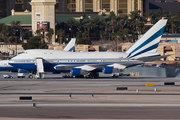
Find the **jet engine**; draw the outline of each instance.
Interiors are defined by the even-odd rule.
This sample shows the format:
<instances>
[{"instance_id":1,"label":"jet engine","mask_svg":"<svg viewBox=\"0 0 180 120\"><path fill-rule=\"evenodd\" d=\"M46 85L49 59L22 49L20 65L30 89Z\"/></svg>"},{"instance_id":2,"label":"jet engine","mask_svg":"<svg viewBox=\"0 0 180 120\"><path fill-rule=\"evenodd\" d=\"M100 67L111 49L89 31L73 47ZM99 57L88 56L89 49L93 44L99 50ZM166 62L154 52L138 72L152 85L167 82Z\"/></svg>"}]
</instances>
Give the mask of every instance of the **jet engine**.
<instances>
[{"instance_id":1,"label":"jet engine","mask_svg":"<svg viewBox=\"0 0 180 120\"><path fill-rule=\"evenodd\" d=\"M113 71L113 67L107 66L105 66L103 70L104 74L111 74Z\"/></svg>"},{"instance_id":2,"label":"jet engine","mask_svg":"<svg viewBox=\"0 0 180 120\"><path fill-rule=\"evenodd\" d=\"M21 73L28 73L28 71L27 70L19 69L18 72Z\"/></svg>"},{"instance_id":3,"label":"jet engine","mask_svg":"<svg viewBox=\"0 0 180 120\"><path fill-rule=\"evenodd\" d=\"M111 66L105 66L103 70L104 74L107 74L118 73L122 71L122 69L115 68Z\"/></svg>"},{"instance_id":4,"label":"jet engine","mask_svg":"<svg viewBox=\"0 0 180 120\"><path fill-rule=\"evenodd\" d=\"M88 74L88 72L80 69L78 68L72 68L71 73L72 76L75 76Z\"/></svg>"}]
</instances>

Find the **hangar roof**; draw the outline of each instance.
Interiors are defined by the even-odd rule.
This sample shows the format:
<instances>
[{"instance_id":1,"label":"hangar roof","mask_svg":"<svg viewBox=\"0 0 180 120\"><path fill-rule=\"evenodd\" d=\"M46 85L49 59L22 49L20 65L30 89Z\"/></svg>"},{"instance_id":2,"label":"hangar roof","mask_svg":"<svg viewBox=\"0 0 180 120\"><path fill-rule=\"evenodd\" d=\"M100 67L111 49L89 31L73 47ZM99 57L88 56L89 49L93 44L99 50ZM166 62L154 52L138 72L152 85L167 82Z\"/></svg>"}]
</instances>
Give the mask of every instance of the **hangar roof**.
<instances>
[{"instance_id":1,"label":"hangar roof","mask_svg":"<svg viewBox=\"0 0 180 120\"><path fill-rule=\"evenodd\" d=\"M4 18L0 19L0 23L11 24L12 21L21 21L21 23L19 24L26 25L31 25L31 15L10 15L12 16L8 16Z\"/></svg>"}]
</instances>

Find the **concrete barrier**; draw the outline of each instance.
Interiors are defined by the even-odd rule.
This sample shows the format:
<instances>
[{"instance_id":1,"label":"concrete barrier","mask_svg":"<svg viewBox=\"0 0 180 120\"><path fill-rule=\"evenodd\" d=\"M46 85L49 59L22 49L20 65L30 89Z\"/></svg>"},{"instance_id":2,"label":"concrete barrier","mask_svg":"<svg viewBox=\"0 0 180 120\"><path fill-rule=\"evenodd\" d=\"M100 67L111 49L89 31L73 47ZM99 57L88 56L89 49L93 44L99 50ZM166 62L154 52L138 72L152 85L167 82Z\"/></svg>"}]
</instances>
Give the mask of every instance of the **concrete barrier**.
<instances>
[{"instance_id":1,"label":"concrete barrier","mask_svg":"<svg viewBox=\"0 0 180 120\"><path fill-rule=\"evenodd\" d=\"M164 82L164 85L175 85L175 83L173 82Z\"/></svg>"},{"instance_id":2,"label":"concrete barrier","mask_svg":"<svg viewBox=\"0 0 180 120\"><path fill-rule=\"evenodd\" d=\"M128 90L128 88L126 87L117 87L117 90Z\"/></svg>"},{"instance_id":3,"label":"concrete barrier","mask_svg":"<svg viewBox=\"0 0 180 120\"><path fill-rule=\"evenodd\" d=\"M20 95L19 100L32 100L32 96L21 96Z\"/></svg>"}]
</instances>

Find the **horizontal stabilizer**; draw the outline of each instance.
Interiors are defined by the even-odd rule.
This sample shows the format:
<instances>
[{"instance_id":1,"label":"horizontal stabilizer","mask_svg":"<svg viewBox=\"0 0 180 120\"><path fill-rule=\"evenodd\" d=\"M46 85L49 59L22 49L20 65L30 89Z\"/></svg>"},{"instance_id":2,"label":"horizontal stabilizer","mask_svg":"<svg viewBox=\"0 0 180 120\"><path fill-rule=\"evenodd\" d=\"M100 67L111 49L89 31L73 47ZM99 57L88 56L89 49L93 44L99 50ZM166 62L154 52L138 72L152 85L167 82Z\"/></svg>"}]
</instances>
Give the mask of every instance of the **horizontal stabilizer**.
<instances>
[{"instance_id":1,"label":"horizontal stabilizer","mask_svg":"<svg viewBox=\"0 0 180 120\"><path fill-rule=\"evenodd\" d=\"M165 58L171 55L166 55L164 56L157 56L149 57L139 58L138 60L145 62L149 62L158 60L162 58Z\"/></svg>"}]
</instances>

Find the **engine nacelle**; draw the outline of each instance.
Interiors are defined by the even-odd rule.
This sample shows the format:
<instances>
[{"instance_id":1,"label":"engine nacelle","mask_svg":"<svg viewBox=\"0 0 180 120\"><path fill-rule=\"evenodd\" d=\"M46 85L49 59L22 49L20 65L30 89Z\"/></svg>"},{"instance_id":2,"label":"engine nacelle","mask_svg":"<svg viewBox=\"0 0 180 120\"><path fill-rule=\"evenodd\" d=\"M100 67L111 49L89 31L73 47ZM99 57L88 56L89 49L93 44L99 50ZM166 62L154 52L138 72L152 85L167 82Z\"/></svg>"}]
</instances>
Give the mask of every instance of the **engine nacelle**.
<instances>
[{"instance_id":1,"label":"engine nacelle","mask_svg":"<svg viewBox=\"0 0 180 120\"><path fill-rule=\"evenodd\" d=\"M107 66L105 66L103 71L105 75L106 74L110 74L113 73L113 67Z\"/></svg>"},{"instance_id":2,"label":"engine nacelle","mask_svg":"<svg viewBox=\"0 0 180 120\"><path fill-rule=\"evenodd\" d=\"M80 69L78 68L72 68L71 73L72 76L83 75L88 74L88 72Z\"/></svg>"},{"instance_id":3,"label":"engine nacelle","mask_svg":"<svg viewBox=\"0 0 180 120\"><path fill-rule=\"evenodd\" d=\"M27 70L19 69L18 72L21 73L28 73L28 71Z\"/></svg>"}]
</instances>

